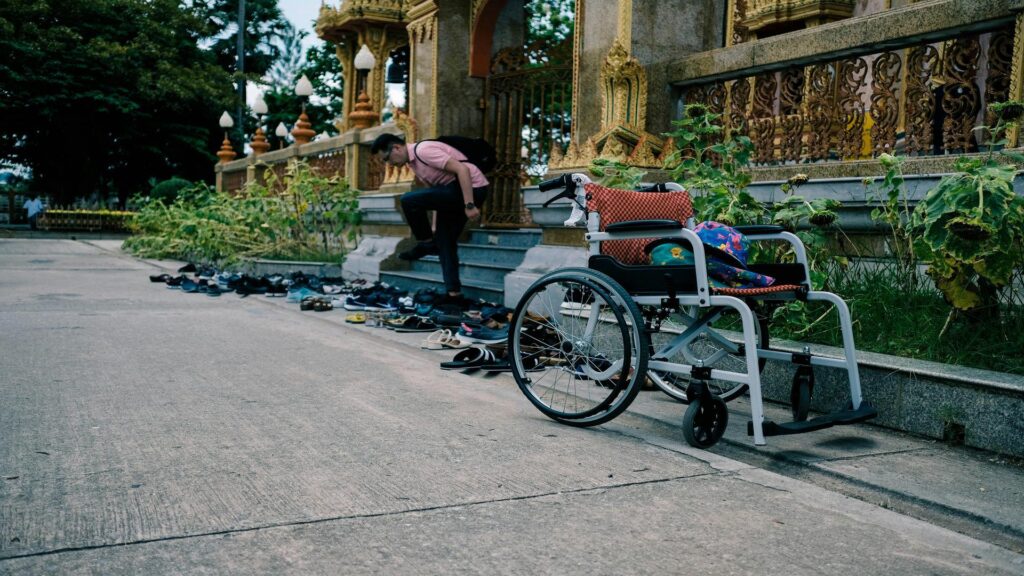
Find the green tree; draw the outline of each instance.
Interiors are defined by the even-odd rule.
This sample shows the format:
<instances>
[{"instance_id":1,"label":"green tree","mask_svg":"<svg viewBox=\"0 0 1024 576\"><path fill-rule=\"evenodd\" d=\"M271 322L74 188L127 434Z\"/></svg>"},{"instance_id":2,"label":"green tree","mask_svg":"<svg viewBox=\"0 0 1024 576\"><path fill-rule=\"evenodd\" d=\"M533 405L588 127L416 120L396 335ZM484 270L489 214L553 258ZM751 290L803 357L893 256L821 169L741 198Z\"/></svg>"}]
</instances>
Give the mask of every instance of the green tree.
<instances>
[{"instance_id":1,"label":"green tree","mask_svg":"<svg viewBox=\"0 0 1024 576\"><path fill-rule=\"evenodd\" d=\"M257 79L263 76L280 56L280 43L287 35L291 25L284 17L278 6L278 0L245 0L244 73L250 79ZM237 72L237 25L239 0L191 0L196 8L202 10L206 19L206 31L212 39L210 50L214 53L217 63L224 69L233 72Z\"/></svg>"},{"instance_id":2,"label":"green tree","mask_svg":"<svg viewBox=\"0 0 1024 576\"><path fill-rule=\"evenodd\" d=\"M177 0L6 0L0 4L0 161L30 167L33 175L32 186L62 204L96 193L105 196L115 192L123 203L130 194L148 189L147 181L177 175L192 180L208 180L221 135L216 128L219 111L230 107L234 98L230 75L200 43L209 33L203 10L180 4Z\"/></svg>"},{"instance_id":3,"label":"green tree","mask_svg":"<svg viewBox=\"0 0 1024 576\"><path fill-rule=\"evenodd\" d=\"M527 18L527 43L537 40L546 40L555 45L572 36L574 27L575 5L575 0L528 0L524 7Z\"/></svg>"}]
</instances>

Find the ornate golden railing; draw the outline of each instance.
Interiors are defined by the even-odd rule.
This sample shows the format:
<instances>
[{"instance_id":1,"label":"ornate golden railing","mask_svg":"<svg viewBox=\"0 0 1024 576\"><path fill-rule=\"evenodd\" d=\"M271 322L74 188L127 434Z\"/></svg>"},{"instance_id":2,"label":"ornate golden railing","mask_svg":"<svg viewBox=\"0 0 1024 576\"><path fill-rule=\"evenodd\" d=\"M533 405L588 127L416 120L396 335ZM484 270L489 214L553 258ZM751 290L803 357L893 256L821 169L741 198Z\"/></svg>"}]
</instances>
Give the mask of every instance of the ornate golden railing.
<instances>
[{"instance_id":1,"label":"ornate golden railing","mask_svg":"<svg viewBox=\"0 0 1024 576\"><path fill-rule=\"evenodd\" d=\"M755 146L754 162L760 165L866 159L888 152L910 155L936 155L976 151L984 142L985 135L973 128L986 121L986 105L1009 98L1013 62L1014 26L1009 24L986 33L966 33L935 42L911 44L888 50L827 61L818 61L779 70L751 73L739 78L692 85L682 90L685 103L701 102L722 115L727 134L747 134Z\"/></svg>"}]
</instances>

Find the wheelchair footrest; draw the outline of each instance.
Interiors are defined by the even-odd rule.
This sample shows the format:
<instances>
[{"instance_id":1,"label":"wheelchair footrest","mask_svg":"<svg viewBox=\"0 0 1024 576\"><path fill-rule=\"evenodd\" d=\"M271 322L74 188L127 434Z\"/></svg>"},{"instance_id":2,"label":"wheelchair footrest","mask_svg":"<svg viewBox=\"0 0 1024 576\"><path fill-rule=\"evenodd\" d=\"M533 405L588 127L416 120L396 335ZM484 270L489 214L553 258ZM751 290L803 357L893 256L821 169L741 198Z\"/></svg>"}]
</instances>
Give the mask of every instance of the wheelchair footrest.
<instances>
[{"instance_id":1,"label":"wheelchair footrest","mask_svg":"<svg viewBox=\"0 0 1024 576\"><path fill-rule=\"evenodd\" d=\"M862 402L860 407L855 410L847 410L829 414L801 422L776 423L771 421L766 421L761 425L765 437L805 433L824 429L837 425L847 425L861 422L877 417L877 410L867 402ZM748 421L747 431L749 436L753 436L753 421Z\"/></svg>"}]
</instances>

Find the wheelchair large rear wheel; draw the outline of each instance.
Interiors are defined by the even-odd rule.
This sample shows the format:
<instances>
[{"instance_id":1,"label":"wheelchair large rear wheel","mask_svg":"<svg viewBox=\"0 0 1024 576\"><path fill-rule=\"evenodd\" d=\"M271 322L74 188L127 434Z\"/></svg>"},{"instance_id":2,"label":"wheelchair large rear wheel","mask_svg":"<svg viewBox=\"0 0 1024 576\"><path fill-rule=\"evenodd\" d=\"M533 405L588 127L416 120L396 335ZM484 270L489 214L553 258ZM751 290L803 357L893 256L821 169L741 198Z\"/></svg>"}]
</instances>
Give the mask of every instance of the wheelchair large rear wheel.
<instances>
[{"instance_id":1,"label":"wheelchair large rear wheel","mask_svg":"<svg viewBox=\"0 0 1024 576\"><path fill-rule=\"evenodd\" d=\"M518 304L511 321L508 348L512 374L523 393L542 413L560 422L578 426L591 426L607 422L625 410L640 390L647 370L647 344L642 316L629 294L616 282L605 274L583 268L570 268L544 275L528 289Z\"/></svg>"},{"instance_id":2,"label":"wheelchair large rear wheel","mask_svg":"<svg viewBox=\"0 0 1024 576\"><path fill-rule=\"evenodd\" d=\"M668 361L690 365L701 364L708 368L746 373L746 359L739 344L742 340L742 330L738 313L734 309L723 307L714 310L720 314L712 321L698 328L693 338L681 349L669 357ZM709 312L710 308L686 307L681 312L673 314L663 322L660 331L651 335L651 355L695 324L694 320ZM690 382L689 376L650 369L649 377L665 394L687 405L690 401L686 392ZM728 403L748 390L746 384L717 379L706 382L710 392ZM755 341L760 349L767 349L769 344L768 319L755 311ZM766 360L759 357L757 371L763 371Z\"/></svg>"}]
</instances>

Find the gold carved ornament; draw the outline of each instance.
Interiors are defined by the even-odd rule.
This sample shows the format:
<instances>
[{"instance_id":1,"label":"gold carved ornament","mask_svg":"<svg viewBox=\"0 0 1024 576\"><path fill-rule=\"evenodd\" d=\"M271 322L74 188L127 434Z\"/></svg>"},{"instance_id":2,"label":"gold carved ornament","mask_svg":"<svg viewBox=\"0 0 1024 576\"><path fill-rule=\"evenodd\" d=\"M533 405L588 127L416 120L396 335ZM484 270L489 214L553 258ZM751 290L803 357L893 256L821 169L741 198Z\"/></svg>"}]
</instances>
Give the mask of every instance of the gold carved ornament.
<instances>
[{"instance_id":1,"label":"gold carved ornament","mask_svg":"<svg viewBox=\"0 0 1024 576\"><path fill-rule=\"evenodd\" d=\"M780 122L781 132L780 151L783 159L800 158L802 154L804 123L804 116L802 112L802 105L805 74L801 68L790 68L781 72L780 85Z\"/></svg>"},{"instance_id":2,"label":"gold carved ornament","mask_svg":"<svg viewBox=\"0 0 1024 576\"><path fill-rule=\"evenodd\" d=\"M839 142L839 154L842 159L859 159L862 154L865 117L865 107L860 93L865 83L868 67L864 58L858 57L842 60L838 63L837 88L837 99L836 104L841 114L841 120Z\"/></svg>"},{"instance_id":3,"label":"gold carved ornament","mask_svg":"<svg viewBox=\"0 0 1024 576\"><path fill-rule=\"evenodd\" d=\"M600 70L600 84L603 90L602 109L602 129L609 129L617 125L629 126L641 130L646 126L647 90L647 79L643 68L636 59L631 57L625 47L616 38Z\"/></svg>"},{"instance_id":4,"label":"gold carved ornament","mask_svg":"<svg viewBox=\"0 0 1024 576\"><path fill-rule=\"evenodd\" d=\"M1010 96L1011 78L1013 63L1014 37L1014 29L1013 26L995 31L991 34L987 56L987 69L985 93L985 103L990 104L1008 100ZM994 118L988 113L988 124L994 124Z\"/></svg>"},{"instance_id":5,"label":"gold carved ornament","mask_svg":"<svg viewBox=\"0 0 1024 576\"><path fill-rule=\"evenodd\" d=\"M775 95L778 85L774 71L758 75L754 78L754 90L752 114L748 127L750 138L754 146L754 161L763 164L774 162L775 150L775 120L774 109Z\"/></svg>"},{"instance_id":6,"label":"gold carved ornament","mask_svg":"<svg viewBox=\"0 0 1024 576\"><path fill-rule=\"evenodd\" d=\"M932 81L939 72L940 59L938 50L933 45L925 45L912 48L908 51L905 98L906 114L906 151L908 155L929 154L932 148L933 133L931 120L936 108L936 99L932 89Z\"/></svg>"},{"instance_id":7,"label":"gold carved ornament","mask_svg":"<svg viewBox=\"0 0 1024 576\"><path fill-rule=\"evenodd\" d=\"M902 69L902 62L898 53L892 52L885 52L877 57L872 64L872 82L871 113L874 123L871 129L872 153L876 156L885 153L893 153L896 144L899 115L899 99L896 93L896 84L900 77Z\"/></svg>"},{"instance_id":8,"label":"gold carved ornament","mask_svg":"<svg viewBox=\"0 0 1024 576\"><path fill-rule=\"evenodd\" d=\"M972 129L980 106L980 92L976 84L977 64L980 53L980 44L977 36L955 38L946 44L943 64L945 77L947 82L943 94L941 105L946 116L943 122L943 146L947 152L958 151L969 151L973 149Z\"/></svg>"},{"instance_id":9,"label":"gold carved ornament","mask_svg":"<svg viewBox=\"0 0 1024 576\"><path fill-rule=\"evenodd\" d=\"M829 158L833 136L836 126L833 120L833 95L835 80L835 67L827 62L811 66L807 72L808 81L807 102L806 106L808 119L807 150L807 157L812 160L823 160Z\"/></svg>"},{"instance_id":10,"label":"gold carved ornament","mask_svg":"<svg viewBox=\"0 0 1024 576\"><path fill-rule=\"evenodd\" d=\"M728 137L733 137L743 135L747 135L747 114L750 104L750 96L751 92L750 81L746 78L742 78L732 82L729 86L729 112L727 116L727 123Z\"/></svg>"},{"instance_id":11,"label":"gold carved ornament","mask_svg":"<svg viewBox=\"0 0 1024 576\"><path fill-rule=\"evenodd\" d=\"M587 166L598 157L644 167L661 168L667 151L665 141L645 132L648 87L646 73L637 60L631 56L620 40L616 37L600 69L599 82L602 92L602 105L601 109L602 127L600 134L589 137L582 146L577 146L574 139L564 154L556 157L560 164L549 163L549 170Z\"/></svg>"}]
</instances>

